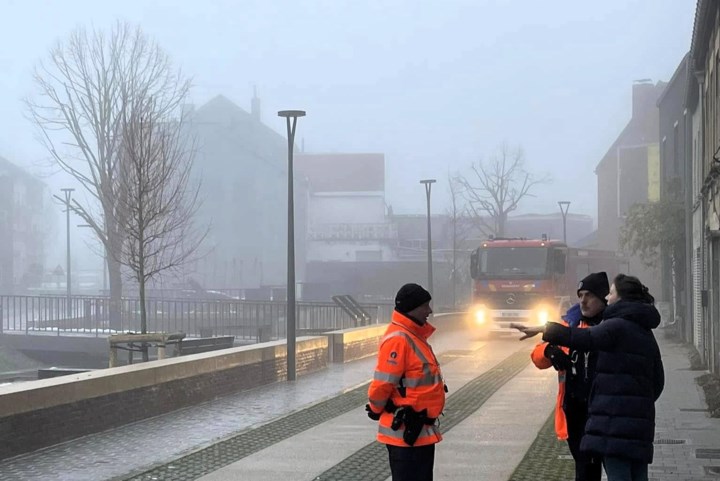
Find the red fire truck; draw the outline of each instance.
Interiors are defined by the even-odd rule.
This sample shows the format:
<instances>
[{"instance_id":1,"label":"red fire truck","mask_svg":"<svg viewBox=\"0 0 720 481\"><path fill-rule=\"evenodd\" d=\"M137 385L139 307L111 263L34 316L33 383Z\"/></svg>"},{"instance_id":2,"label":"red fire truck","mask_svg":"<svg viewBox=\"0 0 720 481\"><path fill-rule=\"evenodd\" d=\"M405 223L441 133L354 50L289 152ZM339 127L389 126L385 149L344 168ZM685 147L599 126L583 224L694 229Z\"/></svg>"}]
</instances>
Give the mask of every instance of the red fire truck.
<instances>
[{"instance_id":1,"label":"red fire truck","mask_svg":"<svg viewBox=\"0 0 720 481\"><path fill-rule=\"evenodd\" d=\"M591 272L606 271L610 279L619 272L627 272L628 260L614 252L569 247L561 241L548 239L544 236L540 239L512 238L491 238L485 241L471 254L472 304L469 314L469 320L474 329L486 334L492 332L516 332L508 327L512 321L538 325L557 319L576 299L575 292L579 281Z\"/></svg>"}]
</instances>

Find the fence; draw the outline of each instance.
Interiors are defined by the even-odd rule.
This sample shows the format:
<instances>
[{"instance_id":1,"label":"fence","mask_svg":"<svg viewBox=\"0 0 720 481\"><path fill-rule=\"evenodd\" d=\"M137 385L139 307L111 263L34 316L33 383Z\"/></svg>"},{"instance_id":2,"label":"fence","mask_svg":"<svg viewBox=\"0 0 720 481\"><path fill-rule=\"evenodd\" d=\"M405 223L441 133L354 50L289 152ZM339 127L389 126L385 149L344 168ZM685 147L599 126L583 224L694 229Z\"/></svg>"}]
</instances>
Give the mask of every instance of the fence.
<instances>
[{"instance_id":1,"label":"fence","mask_svg":"<svg viewBox=\"0 0 720 481\"><path fill-rule=\"evenodd\" d=\"M154 299L145 300L148 332L185 332L190 336L233 335L241 339L278 339L286 337L287 306L284 301ZM70 300L63 296L22 296L0 295L0 333L7 332L31 334L50 333L59 335L80 334L100 336L121 332L140 332L140 300L133 298L123 298L118 308L120 317L111 322L110 297L73 296ZM298 334L350 328L359 325L358 321L334 303L298 301L296 305L296 318ZM362 304L372 317L367 323L388 322L393 306L380 304Z\"/></svg>"}]
</instances>

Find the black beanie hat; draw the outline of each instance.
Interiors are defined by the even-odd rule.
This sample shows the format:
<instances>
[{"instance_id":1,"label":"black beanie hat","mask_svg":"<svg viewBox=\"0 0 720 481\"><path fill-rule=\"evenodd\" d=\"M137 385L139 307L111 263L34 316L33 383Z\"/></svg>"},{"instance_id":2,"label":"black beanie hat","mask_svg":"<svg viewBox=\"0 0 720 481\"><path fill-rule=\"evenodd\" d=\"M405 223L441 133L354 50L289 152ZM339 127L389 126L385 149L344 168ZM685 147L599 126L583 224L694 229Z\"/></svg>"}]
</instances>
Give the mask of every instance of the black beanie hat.
<instances>
[{"instance_id":1,"label":"black beanie hat","mask_svg":"<svg viewBox=\"0 0 720 481\"><path fill-rule=\"evenodd\" d=\"M593 294L605 303L607 304L606 297L609 293L609 284L606 272L598 272L596 273L592 273L582 279L578 285L577 293L578 297L581 290L587 290Z\"/></svg>"},{"instance_id":2,"label":"black beanie hat","mask_svg":"<svg viewBox=\"0 0 720 481\"><path fill-rule=\"evenodd\" d=\"M429 292L419 285L412 283L408 283L401 287L396 296L395 301L395 310L403 314L407 313L431 300L431 296Z\"/></svg>"}]
</instances>

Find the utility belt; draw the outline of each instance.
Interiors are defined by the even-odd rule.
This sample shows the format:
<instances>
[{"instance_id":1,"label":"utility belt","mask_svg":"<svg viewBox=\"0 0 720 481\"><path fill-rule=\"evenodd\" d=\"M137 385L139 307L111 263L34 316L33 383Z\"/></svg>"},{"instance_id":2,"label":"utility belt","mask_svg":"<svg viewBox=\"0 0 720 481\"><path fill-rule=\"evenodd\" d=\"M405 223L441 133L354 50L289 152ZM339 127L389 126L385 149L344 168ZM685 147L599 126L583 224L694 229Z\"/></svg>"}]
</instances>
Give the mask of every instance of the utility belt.
<instances>
[{"instance_id":1,"label":"utility belt","mask_svg":"<svg viewBox=\"0 0 720 481\"><path fill-rule=\"evenodd\" d=\"M420 435L422 430L425 425L432 425L436 422L437 418L432 418L427 416L427 409L418 412L408 406L396 409L391 426L392 431L397 431L402 426L404 426L403 439L406 444L413 446Z\"/></svg>"}]
</instances>

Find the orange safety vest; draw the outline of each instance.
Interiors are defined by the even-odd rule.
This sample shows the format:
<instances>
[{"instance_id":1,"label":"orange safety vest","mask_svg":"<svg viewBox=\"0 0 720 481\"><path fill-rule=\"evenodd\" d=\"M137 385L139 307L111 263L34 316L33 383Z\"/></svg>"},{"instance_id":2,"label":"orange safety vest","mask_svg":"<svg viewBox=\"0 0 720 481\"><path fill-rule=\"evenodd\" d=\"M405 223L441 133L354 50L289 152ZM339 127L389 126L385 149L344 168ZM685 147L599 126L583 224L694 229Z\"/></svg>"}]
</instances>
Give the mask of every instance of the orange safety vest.
<instances>
[{"instance_id":1,"label":"orange safety vest","mask_svg":"<svg viewBox=\"0 0 720 481\"><path fill-rule=\"evenodd\" d=\"M379 422L377 440L382 443L405 447L409 446L403 440L404 425L394 432L391 427L394 414L383 411L389 398L397 407L408 406L418 412L427 409L427 417L436 418L443 412L445 401L445 387L438 361L426 339L436 330L430 323L421 326L395 310L390 323L380 344L375 372L368 390L369 404L375 413L382 412ZM424 427L414 446L422 446L436 443L443 439L436 423ZM401 379L406 391L403 398L398 390Z\"/></svg>"},{"instance_id":2,"label":"orange safety vest","mask_svg":"<svg viewBox=\"0 0 720 481\"><path fill-rule=\"evenodd\" d=\"M558 439L563 440L568 440L567 422L563 406L565 391L566 372L563 369L558 372L558 393L556 398L555 415L555 429ZM546 369L552 366L551 362L544 354L545 347L549 344L546 342L542 342L535 347L531 354L532 362L540 369ZM583 328L590 327L582 320L577 327ZM567 354L569 354L569 347L558 346ZM569 326L567 322L563 320L557 323L565 326Z\"/></svg>"}]
</instances>

